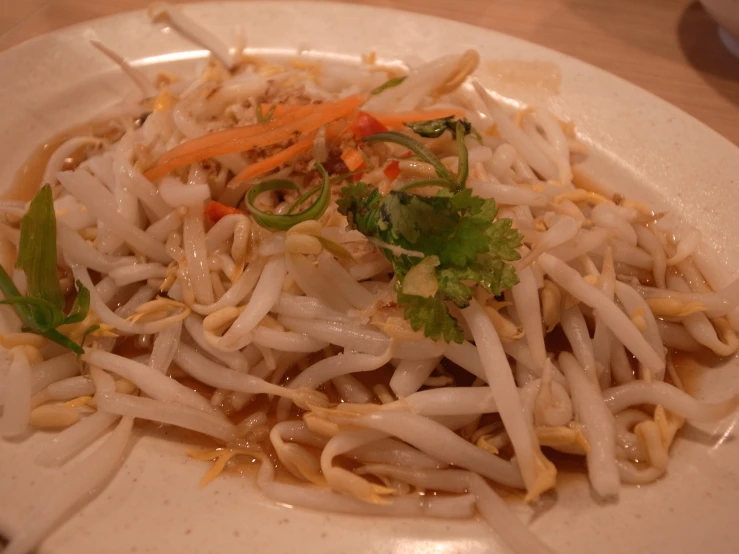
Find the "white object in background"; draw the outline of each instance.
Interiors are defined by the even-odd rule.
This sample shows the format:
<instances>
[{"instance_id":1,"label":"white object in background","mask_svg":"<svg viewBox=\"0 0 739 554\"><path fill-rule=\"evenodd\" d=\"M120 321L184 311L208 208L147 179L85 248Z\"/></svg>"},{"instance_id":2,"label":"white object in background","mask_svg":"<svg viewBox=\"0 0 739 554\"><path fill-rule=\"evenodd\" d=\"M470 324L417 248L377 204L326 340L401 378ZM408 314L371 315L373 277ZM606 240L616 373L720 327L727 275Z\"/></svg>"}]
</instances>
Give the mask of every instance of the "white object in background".
<instances>
[{"instance_id":1,"label":"white object in background","mask_svg":"<svg viewBox=\"0 0 739 554\"><path fill-rule=\"evenodd\" d=\"M739 58L739 0L700 0L706 10L719 25L718 33L722 42L731 53Z\"/></svg>"}]
</instances>

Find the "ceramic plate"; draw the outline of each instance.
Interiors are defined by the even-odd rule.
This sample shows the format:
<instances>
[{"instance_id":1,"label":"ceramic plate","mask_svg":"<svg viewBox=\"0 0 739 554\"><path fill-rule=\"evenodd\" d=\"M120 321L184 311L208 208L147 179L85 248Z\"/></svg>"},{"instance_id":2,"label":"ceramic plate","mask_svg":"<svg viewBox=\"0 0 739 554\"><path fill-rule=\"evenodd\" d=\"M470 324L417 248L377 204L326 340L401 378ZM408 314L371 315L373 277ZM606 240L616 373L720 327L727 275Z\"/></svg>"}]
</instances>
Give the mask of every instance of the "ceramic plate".
<instances>
[{"instance_id":1,"label":"ceramic plate","mask_svg":"<svg viewBox=\"0 0 739 554\"><path fill-rule=\"evenodd\" d=\"M359 62L361 54L374 50L380 60L427 59L473 47L486 59L554 63L560 70L559 94L553 95L549 87L501 70L508 62L486 66L480 74L486 84L525 103L543 104L561 118L575 120L579 135L593 150L586 165L618 190L674 212L699 227L733 269L739 267L739 220L735 214L739 201L739 150L714 132L669 104L607 73L556 52L494 32L426 16L381 9L336 4L275 2L188 4L183 11L233 44L243 30L250 49L256 53L313 56L348 63ZM323 514L275 504L262 497L249 475L220 477L203 490L197 485L207 466L188 459L179 438L162 431L140 433L121 471L96 499L55 532L39 551L46 554L129 552L170 553L236 552L305 553L461 553L508 552L484 524L477 521L389 520ZM545 542L561 553L727 553L739 550L739 463L739 446L733 431L735 421L703 429L689 428L675 446L667 476L655 485L623 488L619 504L600 505L592 499L586 480L566 480L555 499L534 516L524 504L513 507ZM87 43L93 36L152 73L162 68L189 71L207 55L176 34L152 25L144 13L137 12L91 22L31 40L0 55L0 183L6 188L31 150L62 130L92 118L135 90L121 72ZM50 472L34 465L35 454L50 437L39 433L21 443L0 443L0 532L8 536L22 529ZM739 389L739 372L732 362L704 374L699 396L718 400Z\"/></svg>"}]
</instances>

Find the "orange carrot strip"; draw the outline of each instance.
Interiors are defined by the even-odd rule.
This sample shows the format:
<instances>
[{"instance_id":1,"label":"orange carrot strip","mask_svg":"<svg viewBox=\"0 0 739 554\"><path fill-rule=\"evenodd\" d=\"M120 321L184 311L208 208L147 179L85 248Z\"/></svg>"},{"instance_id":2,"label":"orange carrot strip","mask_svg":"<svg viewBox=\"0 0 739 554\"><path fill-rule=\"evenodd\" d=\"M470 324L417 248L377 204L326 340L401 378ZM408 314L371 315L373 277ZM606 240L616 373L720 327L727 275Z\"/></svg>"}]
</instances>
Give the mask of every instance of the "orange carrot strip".
<instances>
[{"instance_id":1,"label":"orange carrot strip","mask_svg":"<svg viewBox=\"0 0 739 554\"><path fill-rule=\"evenodd\" d=\"M342 152L341 157L342 160L350 171L355 171L362 168L366 166L364 159L361 153L357 149L351 148L347 148Z\"/></svg>"},{"instance_id":2,"label":"orange carrot strip","mask_svg":"<svg viewBox=\"0 0 739 554\"><path fill-rule=\"evenodd\" d=\"M238 173L228 184L229 188L242 182L247 181L264 174L276 168L302 153L306 152L312 148L314 141L315 135L310 135L287 148L269 157L247 166Z\"/></svg>"},{"instance_id":3,"label":"orange carrot strip","mask_svg":"<svg viewBox=\"0 0 739 554\"><path fill-rule=\"evenodd\" d=\"M306 117L270 130L240 138L235 138L194 151L186 152L154 166L145 173L146 178L153 180L160 178L177 168L204 160L216 156L240 152L259 147L264 147L294 138L295 133L309 134L322 126L348 115L366 100L365 95L355 95L343 99L333 104L312 106L314 113ZM286 114L286 118L293 114Z\"/></svg>"},{"instance_id":4,"label":"orange carrot strip","mask_svg":"<svg viewBox=\"0 0 739 554\"><path fill-rule=\"evenodd\" d=\"M243 211L233 207L214 201L210 201L206 207L204 213L208 219L215 223L227 215L236 214L243 214Z\"/></svg>"},{"instance_id":5,"label":"orange carrot strip","mask_svg":"<svg viewBox=\"0 0 739 554\"><path fill-rule=\"evenodd\" d=\"M454 108L440 108L431 110L419 110L406 112L374 114L369 114L388 127L397 127L401 126L406 122L416 122L442 118L451 116L463 118L464 114L462 110Z\"/></svg>"},{"instance_id":6,"label":"orange carrot strip","mask_svg":"<svg viewBox=\"0 0 739 554\"><path fill-rule=\"evenodd\" d=\"M276 117L269 122L252 124L214 132L192 139L173 148L161 155L157 162L157 166L188 152L192 152L231 140L252 136L277 128L300 119L315 112L317 106L300 106L295 109L285 113L281 117Z\"/></svg>"},{"instance_id":7,"label":"orange carrot strip","mask_svg":"<svg viewBox=\"0 0 739 554\"><path fill-rule=\"evenodd\" d=\"M233 187L243 182L251 180L277 168L281 165L288 162L293 158L311 149L313 146L316 134L312 134L287 148L267 158L255 163L249 165L243 169L232 179L228 183L227 187ZM329 140L339 133L339 126L330 126L326 128L326 139Z\"/></svg>"}]
</instances>

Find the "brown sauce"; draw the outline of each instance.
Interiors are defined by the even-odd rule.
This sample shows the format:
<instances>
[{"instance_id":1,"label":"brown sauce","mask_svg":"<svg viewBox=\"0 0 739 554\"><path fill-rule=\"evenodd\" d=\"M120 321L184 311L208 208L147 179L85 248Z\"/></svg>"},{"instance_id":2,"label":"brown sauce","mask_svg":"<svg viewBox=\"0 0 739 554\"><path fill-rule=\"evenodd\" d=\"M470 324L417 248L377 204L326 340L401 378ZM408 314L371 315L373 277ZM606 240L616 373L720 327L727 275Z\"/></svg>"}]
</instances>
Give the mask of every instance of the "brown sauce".
<instances>
[{"instance_id":1,"label":"brown sauce","mask_svg":"<svg viewBox=\"0 0 739 554\"><path fill-rule=\"evenodd\" d=\"M676 352L672 354L676 374L679 378L686 392L691 395L695 395L700 390L704 376L714 366L723 361L709 350L704 350L693 354L681 352Z\"/></svg>"},{"instance_id":2,"label":"brown sauce","mask_svg":"<svg viewBox=\"0 0 739 554\"><path fill-rule=\"evenodd\" d=\"M31 152L26 161L16 174L12 186L3 198L7 200L16 200L29 201L42 184L41 181L49 159L59 146L71 138L82 136L92 136L105 139L116 140L122 135L122 126L118 120L114 119L109 121L94 121L77 126L63 132L47 140ZM85 154L82 150L75 153L68 159L64 169L72 169L85 159Z\"/></svg>"}]
</instances>

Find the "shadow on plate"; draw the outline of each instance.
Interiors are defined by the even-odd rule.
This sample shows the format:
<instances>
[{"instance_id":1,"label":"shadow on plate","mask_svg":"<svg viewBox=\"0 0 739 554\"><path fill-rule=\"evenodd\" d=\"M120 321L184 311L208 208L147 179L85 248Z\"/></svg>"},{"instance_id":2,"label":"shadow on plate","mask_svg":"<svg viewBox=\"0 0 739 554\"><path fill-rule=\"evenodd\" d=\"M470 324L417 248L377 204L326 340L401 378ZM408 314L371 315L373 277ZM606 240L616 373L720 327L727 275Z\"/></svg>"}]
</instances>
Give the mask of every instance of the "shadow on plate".
<instances>
[{"instance_id":1,"label":"shadow on plate","mask_svg":"<svg viewBox=\"0 0 739 554\"><path fill-rule=\"evenodd\" d=\"M739 60L732 55L721 42L718 35L718 26L697 0L685 8L679 20L677 31L679 45L688 63L697 70L709 86L735 104L739 104Z\"/></svg>"}]
</instances>

